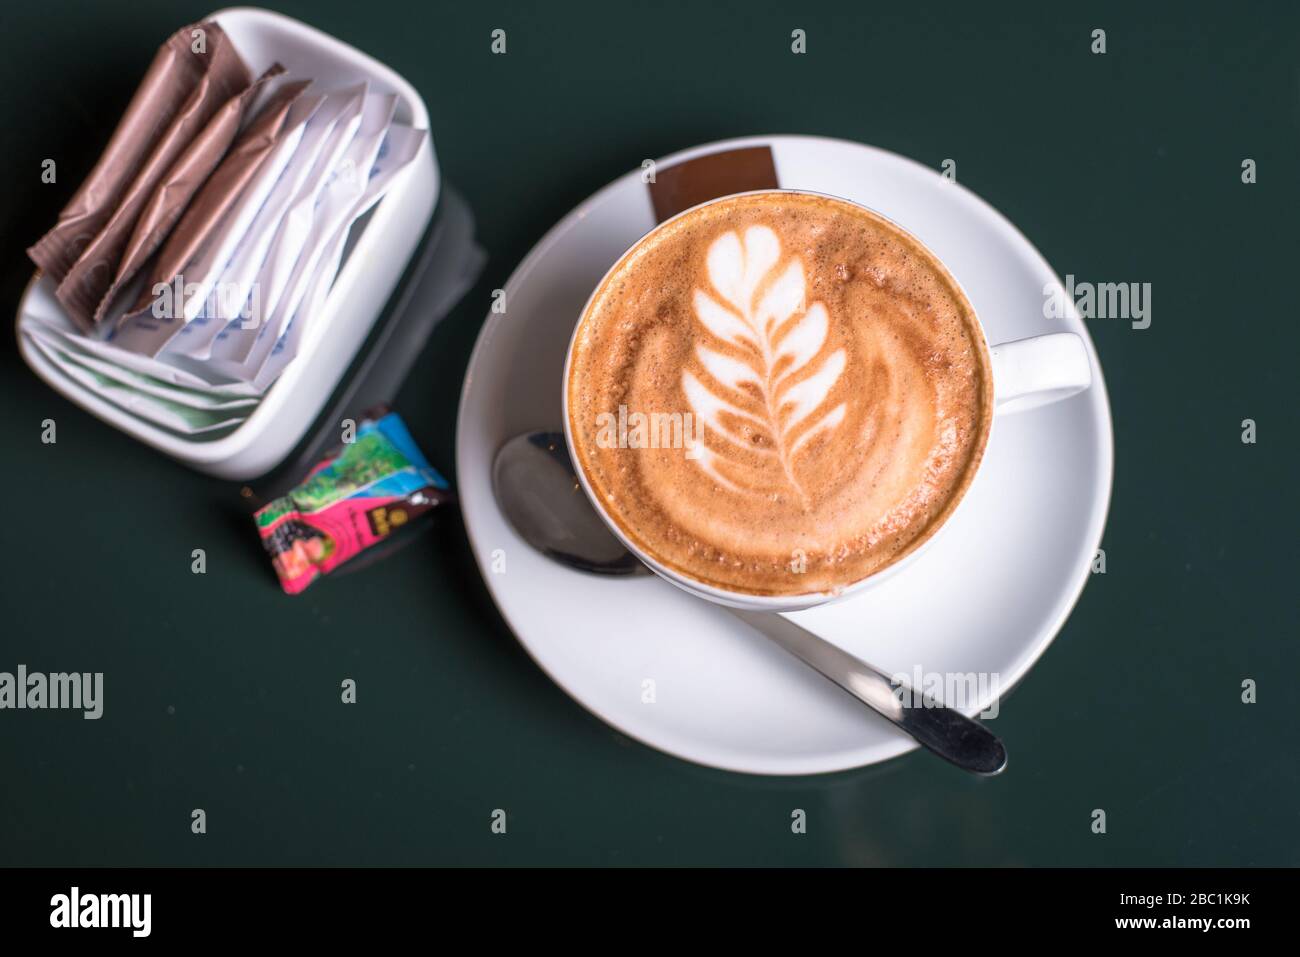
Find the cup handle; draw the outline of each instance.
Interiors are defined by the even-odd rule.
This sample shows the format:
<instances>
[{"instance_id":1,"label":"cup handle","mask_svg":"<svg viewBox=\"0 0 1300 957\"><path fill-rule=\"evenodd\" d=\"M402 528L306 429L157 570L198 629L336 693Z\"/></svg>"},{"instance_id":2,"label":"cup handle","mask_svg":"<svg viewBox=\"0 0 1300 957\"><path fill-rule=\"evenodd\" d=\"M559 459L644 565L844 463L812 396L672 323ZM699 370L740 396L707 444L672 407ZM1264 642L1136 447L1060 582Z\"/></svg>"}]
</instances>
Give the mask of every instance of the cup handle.
<instances>
[{"instance_id":1,"label":"cup handle","mask_svg":"<svg viewBox=\"0 0 1300 957\"><path fill-rule=\"evenodd\" d=\"M1007 342L991 348L995 398L994 409L996 414L1020 412L1063 399L1086 389L1091 385L1092 375L1088 354L1081 337L1071 333L1056 333Z\"/></svg>"}]
</instances>

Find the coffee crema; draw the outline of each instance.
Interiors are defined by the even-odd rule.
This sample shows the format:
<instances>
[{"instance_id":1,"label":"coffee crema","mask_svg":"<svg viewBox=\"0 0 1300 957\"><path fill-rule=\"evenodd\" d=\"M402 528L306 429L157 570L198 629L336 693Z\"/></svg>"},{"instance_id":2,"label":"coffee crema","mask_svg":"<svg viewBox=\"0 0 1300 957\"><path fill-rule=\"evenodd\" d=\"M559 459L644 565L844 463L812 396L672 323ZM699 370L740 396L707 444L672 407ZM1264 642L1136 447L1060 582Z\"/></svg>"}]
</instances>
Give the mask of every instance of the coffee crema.
<instances>
[{"instance_id":1,"label":"coffee crema","mask_svg":"<svg viewBox=\"0 0 1300 957\"><path fill-rule=\"evenodd\" d=\"M938 259L901 229L853 203L813 194L769 192L730 197L687 212L652 232L623 257L594 294L574 336L566 385L570 429L577 462L607 514L632 542L664 566L695 581L737 593L786 596L836 591L881 570L913 550L939 527L964 494L983 452L991 421L992 385L989 355L972 307Z\"/></svg>"}]
</instances>

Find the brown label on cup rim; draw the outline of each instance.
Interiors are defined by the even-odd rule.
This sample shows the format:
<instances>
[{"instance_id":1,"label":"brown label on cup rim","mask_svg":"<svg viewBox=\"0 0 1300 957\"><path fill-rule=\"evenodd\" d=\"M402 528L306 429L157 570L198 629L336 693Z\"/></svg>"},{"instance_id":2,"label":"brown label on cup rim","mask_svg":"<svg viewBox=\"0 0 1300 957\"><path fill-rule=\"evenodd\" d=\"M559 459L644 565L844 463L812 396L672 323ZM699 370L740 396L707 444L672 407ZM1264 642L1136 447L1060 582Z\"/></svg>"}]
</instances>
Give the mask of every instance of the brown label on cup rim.
<instances>
[{"instance_id":1,"label":"brown label on cup rim","mask_svg":"<svg viewBox=\"0 0 1300 957\"><path fill-rule=\"evenodd\" d=\"M719 197L747 191L779 188L772 150L767 146L757 146L712 153L656 170L653 182L648 183L656 220L660 223L692 207Z\"/></svg>"}]
</instances>

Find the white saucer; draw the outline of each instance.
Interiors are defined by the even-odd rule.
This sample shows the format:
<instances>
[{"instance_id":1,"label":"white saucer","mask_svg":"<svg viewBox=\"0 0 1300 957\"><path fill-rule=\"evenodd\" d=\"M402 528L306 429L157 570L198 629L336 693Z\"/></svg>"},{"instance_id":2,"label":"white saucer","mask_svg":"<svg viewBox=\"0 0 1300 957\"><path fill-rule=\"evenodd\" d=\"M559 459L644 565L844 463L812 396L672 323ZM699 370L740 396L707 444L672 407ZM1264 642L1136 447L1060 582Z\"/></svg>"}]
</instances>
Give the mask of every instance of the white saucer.
<instances>
[{"instance_id":1,"label":"white saucer","mask_svg":"<svg viewBox=\"0 0 1300 957\"><path fill-rule=\"evenodd\" d=\"M470 361L459 414L457 448L459 494L473 551L496 604L525 648L552 679L584 706L623 733L670 754L705 765L762 775L830 772L879 762L917 747L913 740L717 607L687 595L659 578L605 579L571 571L544 558L516 536L492 498L491 467L496 449L521 431L561 429L561 377L565 348L582 305L607 268L656 221L639 168L602 189L559 222L524 259L506 284L506 314L489 314ZM740 146L771 145L780 186L820 191L859 201L903 225L933 249L963 284L993 342L1068 330L1083 336L1098 375L1091 389L1066 401L998 420L983 466L961 509L912 567L853 599L789 616L888 672L996 672L1003 695L1026 674L1060 629L1083 589L1105 522L1112 480L1112 429L1100 365L1080 318L1045 319L1043 286L1059 282L1048 264L1017 229L977 196L913 161L861 144L803 136L774 136L709 144L657 161L661 170L687 158ZM646 681L653 681L653 702L646 702ZM993 703L981 699L971 714Z\"/></svg>"}]
</instances>

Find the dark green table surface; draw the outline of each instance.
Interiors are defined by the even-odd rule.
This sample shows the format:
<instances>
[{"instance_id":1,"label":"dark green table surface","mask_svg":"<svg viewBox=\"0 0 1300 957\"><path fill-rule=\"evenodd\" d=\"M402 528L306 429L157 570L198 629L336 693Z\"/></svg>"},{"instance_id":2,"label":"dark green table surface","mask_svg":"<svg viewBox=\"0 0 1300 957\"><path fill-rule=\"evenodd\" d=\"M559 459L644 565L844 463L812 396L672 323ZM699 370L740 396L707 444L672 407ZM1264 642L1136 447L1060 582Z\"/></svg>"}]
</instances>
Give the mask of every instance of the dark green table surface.
<instances>
[{"instance_id":1,"label":"dark green table surface","mask_svg":"<svg viewBox=\"0 0 1300 957\"><path fill-rule=\"evenodd\" d=\"M288 598L279 592L233 485L187 471L100 423L41 384L7 342L0 350L4 517L0 670L104 671L105 715L95 722L68 712L0 711L0 863L155 864L1283 864L1300 864L1296 647L1296 213L1300 206L1300 20L1293 5L1119 5L1076 11L977 4L548 4L339 2L285 3L281 8L367 51L405 75L427 99L443 173L469 197L490 259L480 284L435 334L396 403L433 460L452 473L456 406L464 369L491 294L550 225L596 188L649 158L709 140L759 132L810 132L876 144L934 166L954 157L960 180L1015 221L1063 276L1153 284L1151 328L1092 321L1114 411L1116 466L1105 575L1094 576L1059 638L1005 705L995 725L1012 751L1011 769L996 780L973 780L920 753L863 771L800 779L753 778L694 767L624 739L555 688L518 646L489 600L454 512L391 559ZM43 3L5 5L0 32L3 306L12 310L31 271L22 250L47 227L97 153L159 41L209 10L200 2ZM508 30L508 55L491 56L489 33ZM59 161L58 185L39 182L44 158ZM807 810L807 835L791 834L790 809ZM357 680L358 704L340 704L340 681ZM508 810L508 834L490 833L492 809ZM207 811L208 834L191 834L191 809ZM789 52L793 28L807 31L808 54ZM207 550L207 575L190 573L193 548ZM1107 54L1090 53L1092 29L1107 30ZM1241 183L1242 159L1257 160L1258 183ZM1107 834L1091 833L1092 809L1107 810ZM40 443L44 418L57 420L57 444ZM1257 420L1257 444L1240 441L1244 418ZM1246 678L1258 682L1258 703L1241 703Z\"/></svg>"}]
</instances>

